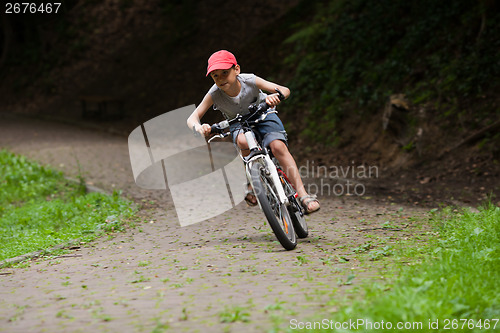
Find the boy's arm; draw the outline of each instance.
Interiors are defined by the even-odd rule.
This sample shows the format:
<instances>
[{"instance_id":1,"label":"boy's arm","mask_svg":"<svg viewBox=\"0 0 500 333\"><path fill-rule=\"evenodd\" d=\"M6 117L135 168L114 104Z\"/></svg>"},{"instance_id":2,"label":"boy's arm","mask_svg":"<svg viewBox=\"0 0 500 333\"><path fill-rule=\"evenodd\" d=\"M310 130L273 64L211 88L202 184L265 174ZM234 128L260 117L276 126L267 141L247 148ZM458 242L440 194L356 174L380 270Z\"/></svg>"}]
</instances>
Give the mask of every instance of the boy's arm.
<instances>
[{"instance_id":1,"label":"boy's arm","mask_svg":"<svg viewBox=\"0 0 500 333\"><path fill-rule=\"evenodd\" d=\"M280 90L283 94L286 100L290 95L290 91L287 87L279 85L275 83L268 81L265 80L259 77L256 77L256 86L260 89L265 91L271 93L271 94L267 96L266 101L267 104L271 106L275 106L279 104L280 100L277 93L275 91L276 88Z\"/></svg>"},{"instance_id":2,"label":"boy's arm","mask_svg":"<svg viewBox=\"0 0 500 333\"><path fill-rule=\"evenodd\" d=\"M207 93L200 104L197 107L189 117L187 120L187 124L189 128L193 129L201 134L205 136L210 134L210 125L206 124L201 125L200 120L203 116L213 104L213 100L210 94Z\"/></svg>"}]
</instances>

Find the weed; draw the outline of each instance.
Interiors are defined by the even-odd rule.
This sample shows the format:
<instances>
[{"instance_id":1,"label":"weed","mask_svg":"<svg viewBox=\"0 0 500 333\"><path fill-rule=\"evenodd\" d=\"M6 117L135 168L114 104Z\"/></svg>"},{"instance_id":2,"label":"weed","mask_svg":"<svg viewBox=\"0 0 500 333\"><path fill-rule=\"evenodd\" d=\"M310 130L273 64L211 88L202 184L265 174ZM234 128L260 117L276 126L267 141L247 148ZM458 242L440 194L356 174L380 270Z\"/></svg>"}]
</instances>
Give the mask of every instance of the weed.
<instances>
[{"instance_id":1,"label":"weed","mask_svg":"<svg viewBox=\"0 0 500 333\"><path fill-rule=\"evenodd\" d=\"M357 253L361 253L368 252L372 246L372 242L370 241L357 247L352 249L352 252Z\"/></svg>"},{"instance_id":2,"label":"weed","mask_svg":"<svg viewBox=\"0 0 500 333\"><path fill-rule=\"evenodd\" d=\"M149 261L141 261L138 263L138 267L145 267L151 264L151 262Z\"/></svg>"},{"instance_id":3,"label":"weed","mask_svg":"<svg viewBox=\"0 0 500 333\"><path fill-rule=\"evenodd\" d=\"M26 306L20 306L14 305L16 308L16 313L11 317L10 317L8 321L11 322L15 322L19 320L23 315L25 311Z\"/></svg>"},{"instance_id":4,"label":"weed","mask_svg":"<svg viewBox=\"0 0 500 333\"><path fill-rule=\"evenodd\" d=\"M172 284L171 287L175 289L183 288L184 286L184 284L180 283L174 283L176 284Z\"/></svg>"},{"instance_id":5,"label":"weed","mask_svg":"<svg viewBox=\"0 0 500 333\"><path fill-rule=\"evenodd\" d=\"M147 278L142 275L137 279L133 280L129 283L139 283L146 282L150 281L150 278Z\"/></svg>"},{"instance_id":6,"label":"weed","mask_svg":"<svg viewBox=\"0 0 500 333\"><path fill-rule=\"evenodd\" d=\"M170 327L168 323L163 323L158 321L157 320L156 325L151 332L152 333L159 333L166 332L169 328Z\"/></svg>"},{"instance_id":7,"label":"weed","mask_svg":"<svg viewBox=\"0 0 500 333\"><path fill-rule=\"evenodd\" d=\"M250 315L248 311L248 310L238 306L236 306L232 308L225 307L227 308L223 311L219 313L219 318L221 323L247 322L250 321Z\"/></svg>"},{"instance_id":8,"label":"weed","mask_svg":"<svg viewBox=\"0 0 500 333\"><path fill-rule=\"evenodd\" d=\"M188 319L188 313L186 309L187 308L183 308L182 311L182 313L179 319L181 321L187 321Z\"/></svg>"},{"instance_id":9,"label":"weed","mask_svg":"<svg viewBox=\"0 0 500 333\"><path fill-rule=\"evenodd\" d=\"M283 310L285 309L283 305L285 304L285 302L276 300L278 301L275 302L277 303L271 304L265 307L264 311L266 312L279 310Z\"/></svg>"},{"instance_id":10,"label":"weed","mask_svg":"<svg viewBox=\"0 0 500 333\"><path fill-rule=\"evenodd\" d=\"M56 314L56 318L61 318L70 319L74 318L74 317L68 314L66 310L63 309L63 310L58 311Z\"/></svg>"},{"instance_id":11,"label":"weed","mask_svg":"<svg viewBox=\"0 0 500 333\"><path fill-rule=\"evenodd\" d=\"M351 275L347 276L346 280L344 280L340 278L338 278L337 284L340 286L347 285L351 285L352 283L352 282L356 276L353 274L349 274Z\"/></svg>"},{"instance_id":12,"label":"weed","mask_svg":"<svg viewBox=\"0 0 500 333\"><path fill-rule=\"evenodd\" d=\"M304 256L299 255L295 258L297 258L297 262L296 265L301 266L306 264L310 261Z\"/></svg>"},{"instance_id":13,"label":"weed","mask_svg":"<svg viewBox=\"0 0 500 333\"><path fill-rule=\"evenodd\" d=\"M369 252L369 256L370 260L375 261L381 259L382 257L386 257L391 255L394 253L391 246L386 246L379 250L374 250Z\"/></svg>"}]
</instances>

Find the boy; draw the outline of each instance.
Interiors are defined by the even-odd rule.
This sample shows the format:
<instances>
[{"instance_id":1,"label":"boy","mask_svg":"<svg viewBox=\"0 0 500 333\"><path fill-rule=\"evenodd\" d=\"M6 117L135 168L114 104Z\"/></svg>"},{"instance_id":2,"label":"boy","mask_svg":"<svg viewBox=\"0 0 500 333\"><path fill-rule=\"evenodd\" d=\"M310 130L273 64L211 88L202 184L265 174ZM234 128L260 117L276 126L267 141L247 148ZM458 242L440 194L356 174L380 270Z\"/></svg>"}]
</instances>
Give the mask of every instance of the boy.
<instances>
[{"instance_id":1,"label":"boy","mask_svg":"<svg viewBox=\"0 0 500 333\"><path fill-rule=\"evenodd\" d=\"M232 119L238 114L248 114L248 105L264 101L273 108L279 104L280 100L277 93L267 95L260 91L274 92L277 87L287 99L291 91L287 88L265 80L252 74L240 74L240 68L233 54L225 50L216 52L209 58L206 76L211 76L215 83L205 96L200 104L187 120L188 126L206 137L210 134L210 125L200 123L200 119L213 104L214 108L220 110L227 119ZM263 145L269 147L287 174L291 182L297 190L300 201L307 215L319 210L320 206L316 196L309 195L306 191L294 159L288 150L286 133L282 123L276 114L272 113L267 116L264 122L260 123L257 129L263 137ZM249 154L248 145L244 135L236 125L229 127L234 141L238 146L244 156ZM245 200L249 205L253 206L257 204L256 197L249 187Z\"/></svg>"}]
</instances>

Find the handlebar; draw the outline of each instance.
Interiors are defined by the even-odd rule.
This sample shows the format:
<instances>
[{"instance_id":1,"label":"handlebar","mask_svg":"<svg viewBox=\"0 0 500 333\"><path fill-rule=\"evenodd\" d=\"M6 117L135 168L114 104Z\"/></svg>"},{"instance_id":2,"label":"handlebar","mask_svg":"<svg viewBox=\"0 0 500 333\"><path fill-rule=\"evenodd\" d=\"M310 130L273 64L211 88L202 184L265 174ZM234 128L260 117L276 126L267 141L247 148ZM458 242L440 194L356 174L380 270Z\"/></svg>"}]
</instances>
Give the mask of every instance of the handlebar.
<instances>
[{"instance_id":1,"label":"handlebar","mask_svg":"<svg viewBox=\"0 0 500 333\"><path fill-rule=\"evenodd\" d=\"M265 102L258 104L251 104L248 108L250 113L243 116L239 114L234 118L230 120L225 120L221 122L212 125L210 133L219 134L223 133L225 129L227 129L232 123L245 121L249 120L255 116L263 114L268 110L270 106ZM277 87L275 90L278 94L278 98L282 101L286 98L281 91ZM257 118L255 122L258 122Z\"/></svg>"},{"instance_id":2,"label":"handlebar","mask_svg":"<svg viewBox=\"0 0 500 333\"><path fill-rule=\"evenodd\" d=\"M255 119L254 122L257 123L264 120L267 114L265 112L271 107L265 102L258 104L251 104L248 108L250 112L244 116L239 114L234 118L230 120L225 120L215 124L211 125L211 129L210 133L216 134L207 141L210 142L216 138L222 138L227 137L228 133L224 133L227 128L232 124L236 122L242 122L250 120L255 117L261 115L261 118ZM278 98L282 101L285 100L285 96L277 87L275 90L278 94ZM195 135L197 134L200 135L196 131Z\"/></svg>"}]
</instances>

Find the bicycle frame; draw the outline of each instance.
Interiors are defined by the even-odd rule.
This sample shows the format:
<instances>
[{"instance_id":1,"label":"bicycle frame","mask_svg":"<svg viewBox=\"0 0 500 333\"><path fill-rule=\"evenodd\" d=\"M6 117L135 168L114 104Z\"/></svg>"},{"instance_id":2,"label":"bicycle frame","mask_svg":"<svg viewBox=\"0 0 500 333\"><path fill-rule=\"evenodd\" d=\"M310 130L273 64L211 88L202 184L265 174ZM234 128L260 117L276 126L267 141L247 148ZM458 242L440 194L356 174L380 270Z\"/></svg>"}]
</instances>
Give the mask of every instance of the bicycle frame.
<instances>
[{"instance_id":1,"label":"bicycle frame","mask_svg":"<svg viewBox=\"0 0 500 333\"><path fill-rule=\"evenodd\" d=\"M247 157L243 156L240 151L240 156L245 165L246 174L250 184L251 184L250 170L253 164L256 160L260 160L264 166L266 165L270 174L278 194L278 198L281 204L289 205L289 201L282 186L280 185L280 181L276 166L270 157L266 149L263 149L260 144L256 139L252 128L249 125L245 130L244 134L247 140L251 154ZM276 113L276 111L272 111L263 114L260 118L255 121L256 123L265 119L268 114L272 113ZM229 127L229 121L224 121L216 125L226 128ZM214 138L223 138L225 134L220 134L214 136L208 140L209 144Z\"/></svg>"}]
</instances>

